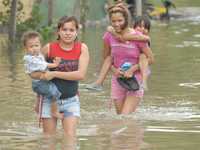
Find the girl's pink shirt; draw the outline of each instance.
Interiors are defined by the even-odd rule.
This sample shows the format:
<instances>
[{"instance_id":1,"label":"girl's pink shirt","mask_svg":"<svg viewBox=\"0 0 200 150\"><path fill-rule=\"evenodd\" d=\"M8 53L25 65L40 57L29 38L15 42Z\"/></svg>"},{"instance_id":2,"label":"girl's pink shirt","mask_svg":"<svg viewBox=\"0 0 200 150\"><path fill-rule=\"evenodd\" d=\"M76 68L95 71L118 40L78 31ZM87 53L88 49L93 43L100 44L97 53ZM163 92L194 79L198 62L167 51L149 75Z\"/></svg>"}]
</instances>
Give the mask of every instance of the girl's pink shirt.
<instances>
[{"instance_id":1,"label":"girl's pink shirt","mask_svg":"<svg viewBox=\"0 0 200 150\"><path fill-rule=\"evenodd\" d=\"M111 54L113 61L113 65L117 68L119 68L123 63L128 62L132 63L133 64L137 64L139 61L139 56L142 51L142 49L148 47L148 43L147 42L137 41L133 41L119 42L111 33L107 32L106 32L103 37L104 42L105 42L110 46L111 50ZM133 32L133 34L138 35L142 33L137 32Z\"/></svg>"}]
</instances>

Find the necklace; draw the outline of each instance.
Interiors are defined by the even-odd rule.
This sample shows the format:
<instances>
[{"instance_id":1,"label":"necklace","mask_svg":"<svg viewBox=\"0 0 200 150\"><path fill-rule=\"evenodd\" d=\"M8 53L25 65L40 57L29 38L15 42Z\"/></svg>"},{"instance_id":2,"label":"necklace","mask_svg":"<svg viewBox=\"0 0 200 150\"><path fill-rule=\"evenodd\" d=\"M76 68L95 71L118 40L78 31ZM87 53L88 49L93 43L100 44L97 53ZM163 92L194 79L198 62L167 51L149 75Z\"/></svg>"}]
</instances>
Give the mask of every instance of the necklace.
<instances>
[{"instance_id":1,"label":"necklace","mask_svg":"<svg viewBox=\"0 0 200 150\"><path fill-rule=\"evenodd\" d=\"M63 47L61 43L59 43L59 45L63 50L68 51L72 50L72 49L74 45L74 44L73 42L72 46L68 47Z\"/></svg>"}]
</instances>

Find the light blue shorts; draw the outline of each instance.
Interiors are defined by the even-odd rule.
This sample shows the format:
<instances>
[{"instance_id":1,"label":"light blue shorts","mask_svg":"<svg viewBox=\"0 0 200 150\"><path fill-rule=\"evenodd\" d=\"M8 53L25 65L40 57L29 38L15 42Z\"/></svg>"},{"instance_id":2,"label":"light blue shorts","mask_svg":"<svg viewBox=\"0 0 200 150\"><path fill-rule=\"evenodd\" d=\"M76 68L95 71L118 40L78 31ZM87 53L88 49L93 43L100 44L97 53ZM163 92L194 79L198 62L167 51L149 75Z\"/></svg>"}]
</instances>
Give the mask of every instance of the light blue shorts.
<instances>
[{"instance_id":1,"label":"light blue shorts","mask_svg":"<svg viewBox=\"0 0 200 150\"><path fill-rule=\"evenodd\" d=\"M58 107L59 112L60 112L64 113L64 117L69 117L73 116L80 117L80 105L79 98L76 94L76 96L64 99L60 99L57 101ZM44 98L43 101L42 107L42 111L41 118L49 118L53 117L51 115L51 105L52 101L50 99Z\"/></svg>"}]
</instances>

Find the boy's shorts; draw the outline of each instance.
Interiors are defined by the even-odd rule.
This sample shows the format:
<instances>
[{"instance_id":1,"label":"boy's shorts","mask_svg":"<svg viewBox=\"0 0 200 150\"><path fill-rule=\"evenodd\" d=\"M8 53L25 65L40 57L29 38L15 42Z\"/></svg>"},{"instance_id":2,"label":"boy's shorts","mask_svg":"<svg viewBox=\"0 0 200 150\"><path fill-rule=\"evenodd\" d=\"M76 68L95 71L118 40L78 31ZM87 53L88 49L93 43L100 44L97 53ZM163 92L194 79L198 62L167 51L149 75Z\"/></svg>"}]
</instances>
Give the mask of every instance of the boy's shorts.
<instances>
[{"instance_id":1,"label":"boy's shorts","mask_svg":"<svg viewBox=\"0 0 200 150\"><path fill-rule=\"evenodd\" d=\"M61 93L53 82L44 80L33 80L32 83L32 87L33 91L40 95L42 95L48 98L49 99L51 99L55 98L57 100L60 98L61 94Z\"/></svg>"},{"instance_id":2,"label":"boy's shorts","mask_svg":"<svg viewBox=\"0 0 200 150\"><path fill-rule=\"evenodd\" d=\"M64 113L64 117L72 117L70 116L80 117L80 105L79 98L76 94L76 96L64 99L60 99L57 101L56 101L57 103L59 112ZM44 97L43 101L42 108L41 118L50 118L52 117L51 112L51 104L53 102L49 99Z\"/></svg>"}]
</instances>

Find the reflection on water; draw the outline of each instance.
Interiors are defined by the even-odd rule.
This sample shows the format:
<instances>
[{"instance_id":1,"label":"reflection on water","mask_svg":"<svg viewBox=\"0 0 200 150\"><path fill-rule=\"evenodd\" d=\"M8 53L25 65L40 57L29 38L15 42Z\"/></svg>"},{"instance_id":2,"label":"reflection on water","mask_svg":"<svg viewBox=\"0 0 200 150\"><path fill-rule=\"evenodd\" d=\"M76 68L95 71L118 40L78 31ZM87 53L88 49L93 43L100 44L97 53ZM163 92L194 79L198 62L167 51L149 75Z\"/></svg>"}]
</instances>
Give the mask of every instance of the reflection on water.
<instances>
[{"instance_id":1,"label":"reflection on water","mask_svg":"<svg viewBox=\"0 0 200 150\"><path fill-rule=\"evenodd\" d=\"M44 137L40 135L29 135L14 131L15 132L9 131L0 131L1 134L0 139L0 149L3 150L17 149L22 150L36 150L34 149L41 150L54 150L58 149L67 150L76 150L78 146L74 143L71 142L70 139L66 139L59 135L56 135L56 137ZM66 140L63 140L64 139Z\"/></svg>"},{"instance_id":2,"label":"reflection on water","mask_svg":"<svg viewBox=\"0 0 200 150\"><path fill-rule=\"evenodd\" d=\"M61 124L59 121L57 137L48 140L42 137L42 130L38 128L38 124L36 115L33 111L33 107L35 100L35 96L31 90L31 81L29 77L25 75L23 67L23 52L20 48L13 53L8 51L5 47L0 46L0 104L1 108L0 119L0 150L17 150L54 149L59 150L63 147L70 150L74 149L87 150L93 149L98 150L135 150L139 149L150 150L180 150L184 149L193 150L200 146L199 141L200 136L199 131L200 131L199 88L200 88L199 67L200 57L199 53L200 37L198 15L197 16L174 20L168 24L153 22L151 35L152 39L152 49L155 54L156 61L152 68L152 75L149 81L149 89L136 113L128 116L116 116L113 107L110 111L108 105L110 90L110 75L107 79L104 85L104 91L97 93L84 89L85 84L94 81L97 75L102 47L101 40L104 28L99 27L87 29L85 33L82 33L82 38L89 46L91 58L87 80L81 83L80 87L81 99L81 111L82 115L77 134L77 144L70 144L63 140L63 132L61 128Z\"/></svg>"},{"instance_id":3,"label":"reflection on water","mask_svg":"<svg viewBox=\"0 0 200 150\"><path fill-rule=\"evenodd\" d=\"M144 134L144 130L141 124L136 120L130 116L129 117L119 116L117 117L105 116L105 114L101 114L100 116L99 114L99 119L95 119L95 123L91 124L91 121L87 120L86 124L80 126L79 134L80 138L80 145L81 149L93 149L102 150L106 149L111 150L118 150L125 149L130 150L135 149L133 150L138 150L143 147L147 146L147 145L143 140Z\"/></svg>"},{"instance_id":4,"label":"reflection on water","mask_svg":"<svg viewBox=\"0 0 200 150\"><path fill-rule=\"evenodd\" d=\"M200 82L195 82L197 83L180 83L179 86L187 87L192 88L198 88L198 87L200 84Z\"/></svg>"}]
</instances>

